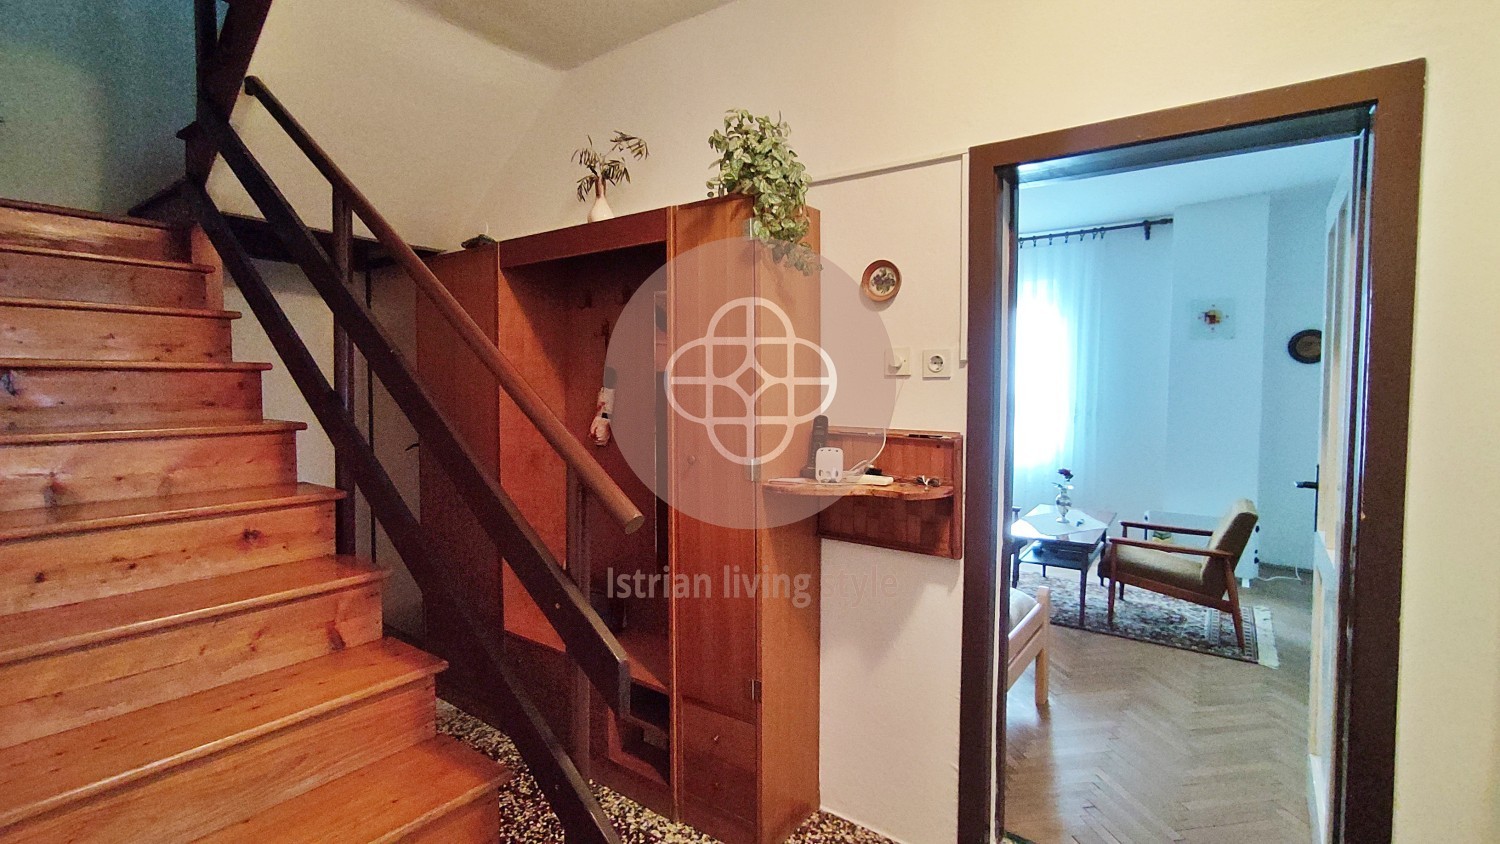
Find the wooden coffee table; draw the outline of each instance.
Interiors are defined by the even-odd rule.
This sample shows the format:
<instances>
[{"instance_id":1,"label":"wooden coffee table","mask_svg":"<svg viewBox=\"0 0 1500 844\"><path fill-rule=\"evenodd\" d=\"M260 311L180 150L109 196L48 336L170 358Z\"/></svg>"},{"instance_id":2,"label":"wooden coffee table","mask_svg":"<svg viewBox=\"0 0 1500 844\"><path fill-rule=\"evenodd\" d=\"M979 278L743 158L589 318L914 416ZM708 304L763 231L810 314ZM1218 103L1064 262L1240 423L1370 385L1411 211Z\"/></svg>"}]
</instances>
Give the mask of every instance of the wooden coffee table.
<instances>
[{"instance_id":1,"label":"wooden coffee table","mask_svg":"<svg viewBox=\"0 0 1500 844\"><path fill-rule=\"evenodd\" d=\"M1100 559L1108 532L1116 517L1115 512L1089 509L1074 509L1069 511L1068 521L1077 529L1070 530L1062 522L1055 525L1062 533L1051 534L1058 509L1053 505L1039 505L1009 526L1012 587L1018 584L1020 564L1024 563L1075 570L1080 573L1079 612L1079 626L1084 626L1089 571ZM1097 527L1087 523L1083 527L1076 524L1081 516L1087 516L1088 520L1103 525ZM1040 530L1034 521L1043 522Z\"/></svg>"}]
</instances>

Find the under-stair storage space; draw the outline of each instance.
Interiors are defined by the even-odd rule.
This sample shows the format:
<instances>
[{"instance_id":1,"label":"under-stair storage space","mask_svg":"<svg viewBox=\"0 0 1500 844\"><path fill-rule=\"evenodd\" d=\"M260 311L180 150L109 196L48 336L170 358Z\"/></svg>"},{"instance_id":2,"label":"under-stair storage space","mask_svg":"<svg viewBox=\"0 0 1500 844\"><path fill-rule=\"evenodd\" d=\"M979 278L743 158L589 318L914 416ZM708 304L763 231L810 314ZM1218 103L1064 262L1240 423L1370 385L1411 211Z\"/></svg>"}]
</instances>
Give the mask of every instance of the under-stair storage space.
<instances>
[{"instance_id":1,"label":"under-stair storage space","mask_svg":"<svg viewBox=\"0 0 1500 844\"><path fill-rule=\"evenodd\" d=\"M819 277L753 260L725 262L717 273L700 259L688 278L679 276L682 256L703 245L744 242L752 210L748 199L735 197L666 208L477 247L429 259L431 269L644 515L644 526L629 535L571 478L561 460L422 297L416 303L420 374L476 452L492 462L499 482L593 604L630 658L630 713L621 718L567 660L562 641L432 462L423 455L421 500L423 525L447 537L470 577L476 609L493 600L495 630L504 630L508 656L587 776L666 816L687 821L731 844L780 842L818 808L819 546L813 518L775 519L770 501L739 467L722 490L705 474L714 454L701 428L673 411L664 370L676 351L713 333L715 310L739 296L757 296L794 315L799 336L818 338ZM482 698L482 664L444 627L451 609L427 603L428 644L456 666L445 678L460 701ZM726 495L742 505L744 524L728 527L665 502ZM796 427L785 455L760 467L767 477L797 474L811 438L811 423ZM602 386L635 416L616 416L614 436L602 446L591 437ZM803 583L801 595L762 593L749 583Z\"/></svg>"}]
</instances>

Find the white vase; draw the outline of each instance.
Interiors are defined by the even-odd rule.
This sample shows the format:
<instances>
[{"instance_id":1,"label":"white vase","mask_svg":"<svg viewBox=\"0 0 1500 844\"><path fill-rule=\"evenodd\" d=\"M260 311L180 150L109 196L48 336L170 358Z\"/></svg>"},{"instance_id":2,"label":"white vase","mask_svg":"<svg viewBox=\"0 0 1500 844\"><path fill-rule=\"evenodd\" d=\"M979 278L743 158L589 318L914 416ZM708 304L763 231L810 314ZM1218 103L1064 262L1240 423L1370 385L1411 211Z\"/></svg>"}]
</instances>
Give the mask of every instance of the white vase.
<instances>
[{"instance_id":1,"label":"white vase","mask_svg":"<svg viewBox=\"0 0 1500 844\"><path fill-rule=\"evenodd\" d=\"M596 222L611 219L615 216L604 195L598 195L589 212L588 217L588 222Z\"/></svg>"}]
</instances>

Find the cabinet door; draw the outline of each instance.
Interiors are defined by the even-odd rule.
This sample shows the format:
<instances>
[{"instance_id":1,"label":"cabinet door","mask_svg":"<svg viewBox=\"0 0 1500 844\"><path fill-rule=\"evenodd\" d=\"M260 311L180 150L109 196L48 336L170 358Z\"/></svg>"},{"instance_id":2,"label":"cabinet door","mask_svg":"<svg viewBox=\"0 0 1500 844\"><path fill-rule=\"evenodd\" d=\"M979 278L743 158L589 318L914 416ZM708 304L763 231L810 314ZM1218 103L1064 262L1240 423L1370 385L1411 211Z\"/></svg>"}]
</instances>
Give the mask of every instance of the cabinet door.
<instances>
[{"instance_id":1,"label":"cabinet door","mask_svg":"<svg viewBox=\"0 0 1500 844\"><path fill-rule=\"evenodd\" d=\"M706 425L687 417L750 416L754 408L738 406L736 393L726 385L679 388L668 382L683 413L669 413L669 470L674 504L672 574L686 577L689 595L675 594L673 622L677 657L677 686L681 696L720 712L754 722L757 710L751 683L758 679L757 612L755 593L746 587L757 583L754 531L725 525L724 515L740 513L746 526L755 524L756 486L746 467L725 456L753 447L744 430L722 425L712 433ZM754 294L754 271L735 250L708 245L740 236L750 207L744 202L712 202L677 208L674 224L674 257L669 284L669 335L673 351L710 337L742 337L754 331L742 309L713 322L723 305ZM744 350L717 348L707 355L684 356L673 374L693 376L731 372L742 362L731 358ZM693 517L699 506L712 502L712 513L701 519Z\"/></svg>"}]
</instances>

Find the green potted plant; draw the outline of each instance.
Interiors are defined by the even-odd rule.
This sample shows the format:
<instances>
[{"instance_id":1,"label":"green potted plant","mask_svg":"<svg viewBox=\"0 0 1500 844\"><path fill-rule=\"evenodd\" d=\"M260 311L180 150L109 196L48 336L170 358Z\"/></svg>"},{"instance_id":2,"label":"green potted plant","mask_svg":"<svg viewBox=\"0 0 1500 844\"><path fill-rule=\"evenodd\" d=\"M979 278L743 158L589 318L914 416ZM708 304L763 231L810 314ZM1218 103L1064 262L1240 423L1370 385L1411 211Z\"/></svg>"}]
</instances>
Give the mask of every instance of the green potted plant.
<instances>
[{"instance_id":1,"label":"green potted plant","mask_svg":"<svg viewBox=\"0 0 1500 844\"><path fill-rule=\"evenodd\" d=\"M589 222L611 219L614 215L606 200L608 188L631 179L625 160L626 155L640 161L650 156L646 142L638 137L616 130L607 149L602 152L595 149L591 136L588 136L588 146L574 151L573 160L584 168L588 173L577 181L577 198L584 202L591 194L595 199L588 216Z\"/></svg>"},{"instance_id":2,"label":"green potted plant","mask_svg":"<svg viewBox=\"0 0 1500 844\"><path fill-rule=\"evenodd\" d=\"M809 274L820 267L817 257L805 241L810 228L810 219L806 209L806 196L809 186L806 169L788 143L790 129L786 121L752 114L743 108L726 111L723 130L713 131L708 142L718 155L718 174L707 182L710 197L743 194L753 198L755 215L751 222L751 234L772 248L774 258Z\"/></svg>"}]
</instances>

